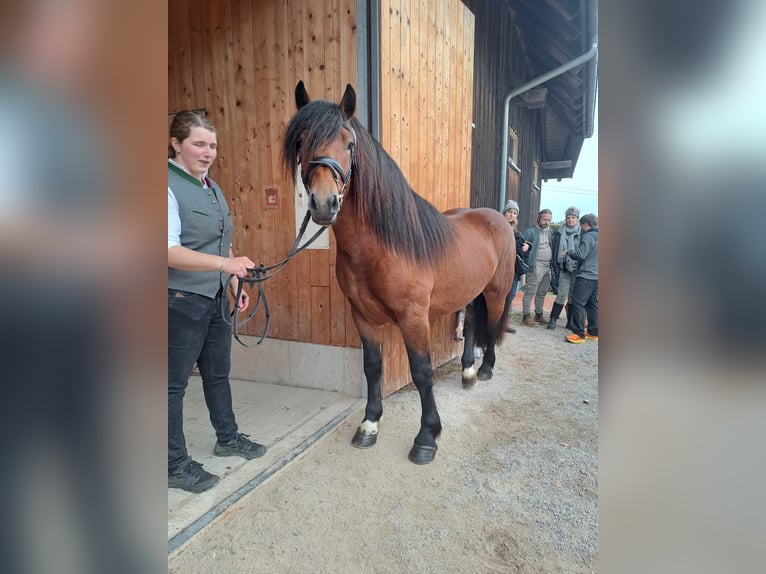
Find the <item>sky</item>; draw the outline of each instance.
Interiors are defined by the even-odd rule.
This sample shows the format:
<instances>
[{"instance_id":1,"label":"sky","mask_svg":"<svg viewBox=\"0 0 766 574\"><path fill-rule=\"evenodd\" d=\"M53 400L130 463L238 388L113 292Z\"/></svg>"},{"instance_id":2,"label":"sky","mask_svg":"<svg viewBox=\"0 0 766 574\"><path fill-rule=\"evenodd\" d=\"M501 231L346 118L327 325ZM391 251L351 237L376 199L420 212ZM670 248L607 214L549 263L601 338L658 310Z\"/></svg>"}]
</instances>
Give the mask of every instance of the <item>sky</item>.
<instances>
[{"instance_id":1,"label":"sky","mask_svg":"<svg viewBox=\"0 0 766 574\"><path fill-rule=\"evenodd\" d=\"M566 209L571 206L579 207L581 216L590 213L598 214L598 112L596 108L594 120L594 129L593 136L584 141L572 178L568 179L543 181L541 188L541 198L540 209L547 208L553 212L553 223L563 221Z\"/></svg>"}]
</instances>

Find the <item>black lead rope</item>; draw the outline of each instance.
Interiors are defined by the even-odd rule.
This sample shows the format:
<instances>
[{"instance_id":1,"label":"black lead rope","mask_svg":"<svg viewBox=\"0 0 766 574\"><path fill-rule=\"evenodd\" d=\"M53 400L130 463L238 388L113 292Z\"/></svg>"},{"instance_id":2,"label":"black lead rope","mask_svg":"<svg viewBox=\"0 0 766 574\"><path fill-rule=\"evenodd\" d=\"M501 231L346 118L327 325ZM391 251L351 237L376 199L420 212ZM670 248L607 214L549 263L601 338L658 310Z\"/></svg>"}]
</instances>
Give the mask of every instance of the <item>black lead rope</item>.
<instances>
[{"instance_id":1,"label":"black lead rope","mask_svg":"<svg viewBox=\"0 0 766 574\"><path fill-rule=\"evenodd\" d=\"M262 263L257 267L247 269L248 276L239 279L234 308L231 314L234 338L243 346L250 347L239 338L238 329L250 321L260 308L261 303L263 303L266 323L262 335L256 344L260 345L267 336L270 324L270 310L263 285L264 281L273 277L281 271L293 257L313 243L327 227L323 226L305 243L298 247L307 227L311 212L307 211L299 231L299 233L286 258L280 262L267 267ZM239 311L238 304L241 299L244 282L250 285L258 284L258 293L254 307L248 316L242 322L238 320Z\"/></svg>"}]
</instances>

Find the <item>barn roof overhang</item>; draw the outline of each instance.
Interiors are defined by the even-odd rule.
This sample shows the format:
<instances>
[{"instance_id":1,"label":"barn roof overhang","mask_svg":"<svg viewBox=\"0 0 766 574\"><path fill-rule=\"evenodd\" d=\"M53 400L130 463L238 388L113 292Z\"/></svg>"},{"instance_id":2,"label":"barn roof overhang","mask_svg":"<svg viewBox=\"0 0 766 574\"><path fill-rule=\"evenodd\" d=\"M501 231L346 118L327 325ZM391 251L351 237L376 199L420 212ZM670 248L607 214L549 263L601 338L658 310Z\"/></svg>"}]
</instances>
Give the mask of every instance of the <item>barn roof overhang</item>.
<instances>
[{"instance_id":1,"label":"barn roof overhang","mask_svg":"<svg viewBox=\"0 0 766 574\"><path fill-rule=\"evenodd\" d=\"M539 174L542 180L572 178L584 140L593 135L597 84L597 56L579 66L555 76L539 86L514 98L510 104L542 109L542 155ZM506 7L510 12L518 33L530 77L518 82L522 85L529 80L549 73L576 59L598 43L597 16L598 0L505 0Z\"/></svg>"}]
</instances>

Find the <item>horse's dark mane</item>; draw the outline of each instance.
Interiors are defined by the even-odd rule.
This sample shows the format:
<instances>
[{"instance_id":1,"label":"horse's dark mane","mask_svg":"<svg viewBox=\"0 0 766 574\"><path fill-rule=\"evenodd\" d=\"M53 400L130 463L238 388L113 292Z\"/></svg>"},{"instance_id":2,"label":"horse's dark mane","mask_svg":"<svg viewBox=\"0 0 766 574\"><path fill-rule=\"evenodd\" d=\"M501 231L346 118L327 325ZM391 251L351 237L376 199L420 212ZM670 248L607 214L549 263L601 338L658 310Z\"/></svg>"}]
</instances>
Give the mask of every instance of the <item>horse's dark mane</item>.
<instances>
[{"instance_id":1,"label":"horse's dark mane","mask_svg":"<svg viewBox=\"0 0 766 574\"><path fill-rule=\"evenodd\" d=\"M434 263L442 256L446 244L452 233L447 221L434 206L413 191L398 166L382 147L367 131L354 116L349 123L356 133L357 140L349 195L353 195L360 219L360 225L374 233L381 242L399 254L411 257L420 263ZM345 121L339 105L318 99L309 103L299 110L287 126L282 153L283 163L291 174L295 175L299 156L307 160L318 155L318 151L336 138Z\"/></svg>"}]
</instances>

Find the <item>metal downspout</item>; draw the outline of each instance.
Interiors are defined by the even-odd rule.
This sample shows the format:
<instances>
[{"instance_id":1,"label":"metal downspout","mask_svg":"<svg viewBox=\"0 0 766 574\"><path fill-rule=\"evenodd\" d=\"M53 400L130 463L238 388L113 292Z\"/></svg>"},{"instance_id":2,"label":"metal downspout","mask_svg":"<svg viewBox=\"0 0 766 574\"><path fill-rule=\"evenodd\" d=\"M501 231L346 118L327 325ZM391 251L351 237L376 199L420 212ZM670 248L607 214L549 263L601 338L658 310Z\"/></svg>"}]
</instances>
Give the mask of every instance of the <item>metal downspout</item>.
<instances>
[{"instance_id":1,"label":"metal downspout","mask_svg":"<svg viewBox=\"0 0 766 574\"><path fill-rule=\"evenodd\" d=\"M526 91L543 83L589 61L597 55L598 51L598 45L595 42L587 52L565 64L562 65L524 84L508 93L504 100L503 121L503 134L501 178L498 209L502 212L505 202L505 196L507 181L507 168L508 141L509 137L508 132L510 102L512 99Z\"/></svg>"}]
</instances>

